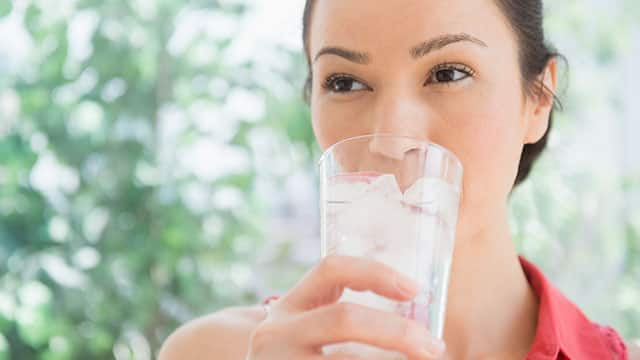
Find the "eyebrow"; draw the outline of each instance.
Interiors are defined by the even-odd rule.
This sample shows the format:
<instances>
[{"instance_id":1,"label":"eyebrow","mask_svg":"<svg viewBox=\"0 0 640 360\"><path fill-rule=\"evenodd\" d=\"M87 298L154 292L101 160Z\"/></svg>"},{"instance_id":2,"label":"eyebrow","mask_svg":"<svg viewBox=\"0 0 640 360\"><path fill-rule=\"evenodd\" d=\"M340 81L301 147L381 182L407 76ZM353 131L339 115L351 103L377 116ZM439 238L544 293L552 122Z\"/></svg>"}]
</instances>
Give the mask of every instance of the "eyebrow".
<instances>
[{"instance_id":1,"label":"eyebrow","mask_svg":"<svg viewBox=\"0 0 640 360\"><path fill-rule=\"evenodd\" d=\"M443 48L449 45L460 42L470 42L483 47L489 47L482 40L465 33L459 33L457 34L449 34L441 35L418 44L411 48L409 52L412 58L416 60L432 52ZM314 62L317 61L320 56L329 54L338 56L355 63L365 65L371 63L371 58L369 54L365 52L350 50L342 47L332 46L324 47L314 56Z\"/></svg>"}]
</instances>

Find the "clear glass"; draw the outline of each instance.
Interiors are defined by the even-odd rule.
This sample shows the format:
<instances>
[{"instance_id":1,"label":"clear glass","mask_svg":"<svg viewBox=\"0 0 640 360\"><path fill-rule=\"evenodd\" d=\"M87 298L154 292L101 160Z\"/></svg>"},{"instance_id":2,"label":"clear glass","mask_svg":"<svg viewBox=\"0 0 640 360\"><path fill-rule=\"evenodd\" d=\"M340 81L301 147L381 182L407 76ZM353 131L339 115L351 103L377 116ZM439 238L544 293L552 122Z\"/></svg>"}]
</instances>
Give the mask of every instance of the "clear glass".
<instances>
[{"instance_id":1,"label":"clear glass","mask_svg":"<svg viewBox=\"0 0 640 360\"><path fill-rule=\"evenodd\" d=\"M397 302L370 292L358 292L346 289L339 302L348 301L399 314L423 323L433 336L442 338L444 324L447 289L456 228L463 170L460 162L452 152L434 143L409 137L380 134L345 139L327 149L320 159L321 257L334 254L363 257L383 262L417 281L420 292L412 302ZM357 343L342 343L324 346L324 354L336 353L353 354L369 359L406 359L405 355Z\"/></svg>"}]
</instances>

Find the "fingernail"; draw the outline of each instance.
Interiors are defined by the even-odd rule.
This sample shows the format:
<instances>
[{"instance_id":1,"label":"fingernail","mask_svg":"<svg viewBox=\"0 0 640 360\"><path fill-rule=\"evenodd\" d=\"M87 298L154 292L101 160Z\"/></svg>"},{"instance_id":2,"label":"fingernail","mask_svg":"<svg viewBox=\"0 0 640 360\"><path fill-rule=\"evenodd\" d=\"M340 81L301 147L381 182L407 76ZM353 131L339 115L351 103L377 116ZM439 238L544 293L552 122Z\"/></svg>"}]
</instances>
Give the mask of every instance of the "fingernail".
<instances>
[{"instance_id":1,"label":"fingernail","mask_svg":"<svg viewBox=\"0 0 640 360\"><path fill-rule=\"evenodd\" d=\"M413 280L404 276L396 275L395 280L395 284L398 289L404 294L410 297L416 296L418 289L418 284Z\"/></svg>"}]
</instances>

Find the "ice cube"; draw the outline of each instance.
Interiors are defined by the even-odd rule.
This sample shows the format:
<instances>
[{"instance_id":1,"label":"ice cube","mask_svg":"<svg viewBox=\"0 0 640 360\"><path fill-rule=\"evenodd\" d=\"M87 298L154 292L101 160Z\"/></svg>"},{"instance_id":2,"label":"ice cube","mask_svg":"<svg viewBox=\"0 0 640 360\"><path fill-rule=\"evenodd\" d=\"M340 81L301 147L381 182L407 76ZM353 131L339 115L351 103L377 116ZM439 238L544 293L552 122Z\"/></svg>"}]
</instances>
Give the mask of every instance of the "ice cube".
<instances>
[{"instance_id":1,"label":"ice cube","mask_svg":"<svg viewBox=\"0 0 640 360\"><path fill-rule=\"evenodd\" d=\"M358 173L350 173L338 175L329 180L325 196L326 200L331 201L340 201L348 202L356 200L362 197L377 194L387 198L401 200L403 196L395 177L393 174L382 174L371 172L360 172Z\"/></svg>"},{"instance_id":2,"label":"ice cube","mask_svg":"<svg viewBox=\"0 0 640 360\"><path fill-rule=\"evenodd\" d=\"M348 202L353 200L361 196L364 194L369 185L367 182L361 181L342 181L342 179L339 181L337 180L329 184L326 189L325 200L331 202Z\"/></svg>"},{"instance_id":3,"label":"ice cube","mask_svg":"<svg viewBox=\"0 0 640 360\"><path fill-rule=\"evenodd\" d=\"M442 217L449 226L455 223L457 211L459 203L459 191L452 185L443 180L436 178L420 178L409 188L403 193L403 200L408 204L415 205L434 215L438 215Z\"/></svg>"},{"instance_id":4,"label":"ice cube","mask_svg":"<svg viewBox=\"0 0 640 360\"><path fill-rule=\"evenodd\" d=\"M413 211L399 200L402 194L394 176L389 174L376 178L357 199L342 205L333 218L333 222L328 231L335 244L328 244L338 253L375 259L384 263L410 276L414 276L415 272L416 252L416 242L423 231L423 225L424 215Z\"/></svg>"},{"instance_id":5,"label":"ice cube","mask_svg":"<svg viewBox=\"0 0 640 360\"><path fill-rule=\"evenodd\" d=\"M374 193L384 196L386 198L396 200L402 200L403 195L397 182L395 175L391 174L384 174L374 179L365 191L367 195Z\"/></svg>"},{"instance_id":6,"label":"ice cube","mask_svg":"<svg viewBox=\"0 0 640 360\"><path fill-rule=\"evenodd\" d=\"M418 205L437 201L439 192L443 186L448 185L443 181L436 178L419 178L407 189L403 195L403 198L405 202Z\"/></svg>"},{"instance_id":7,"label":"ice cube","mask_svg":"<svg viewBox=\"0 0 640 360\"><path fill-rule=\"evenodd\" d=\"M388 199L380 193L368 193L367 195L344 206L334 217L334 230L344 235L342 241L358 241L367 243L363 249L369 249L358 256L366 256L376 251L391 250L391 245L408 247L410 244L403 245L406 241L410 241L411 237L404 235L413 219L414 224L416 218L400 201Z\"/></svg>"}]
</instances>

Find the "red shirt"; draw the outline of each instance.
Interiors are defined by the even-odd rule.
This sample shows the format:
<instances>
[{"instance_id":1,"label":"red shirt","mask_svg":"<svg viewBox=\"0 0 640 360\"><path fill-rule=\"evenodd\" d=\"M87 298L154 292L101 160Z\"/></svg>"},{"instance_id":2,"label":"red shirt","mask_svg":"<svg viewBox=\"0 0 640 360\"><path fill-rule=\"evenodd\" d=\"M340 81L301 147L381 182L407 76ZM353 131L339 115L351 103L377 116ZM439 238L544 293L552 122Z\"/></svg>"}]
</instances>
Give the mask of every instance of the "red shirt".
<instances>
[{"instance_id":1,"label":"red shirt","mask_svg":"<svg viewBox=\"0 0 640 360\"><path fill-rule=\"evenodd\" d=\"M520 262L529 282L539 299L538 320L537 329L532 348L525 360L563 360L567 359L586 360L606 359L627 360L628 356L625 344L622 339L614 329L608 326L603 326L590 321L577 307L554 287L537 267L522 257L520 257Z\"/></svg>"},{"instance_id":2,"label":"red shirt","mask_svg":"<svg viewBox=\"0 0 640 360\"><path fill-rule=\"evenodd\" d=\"M522 257L520 257L520 262L529 282L539 299L538 320L536 333L532 347L525 360L628 360L627 349L622 339L613 328L592 322L569 300L555 288L537 267ZM263 305L279 297L271 296L264 300Z\"/></svg>"}]
</instances>

